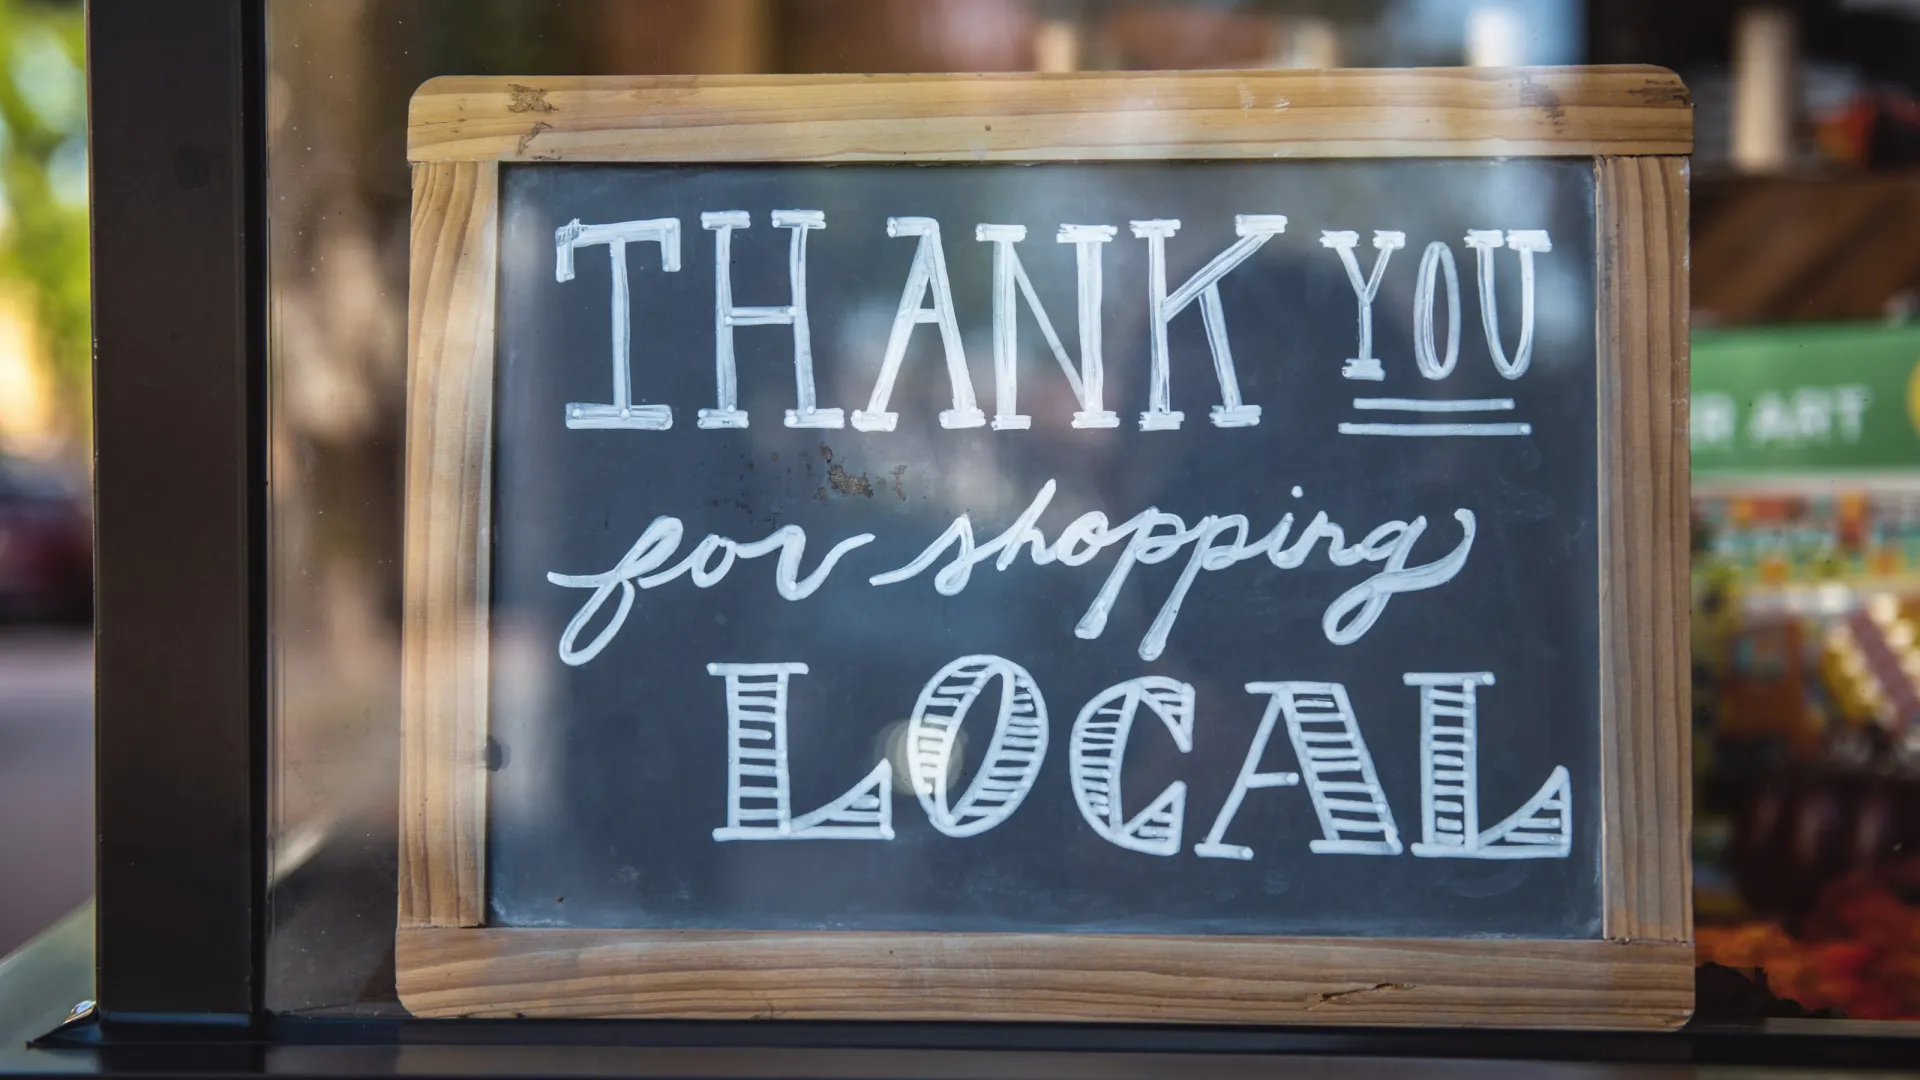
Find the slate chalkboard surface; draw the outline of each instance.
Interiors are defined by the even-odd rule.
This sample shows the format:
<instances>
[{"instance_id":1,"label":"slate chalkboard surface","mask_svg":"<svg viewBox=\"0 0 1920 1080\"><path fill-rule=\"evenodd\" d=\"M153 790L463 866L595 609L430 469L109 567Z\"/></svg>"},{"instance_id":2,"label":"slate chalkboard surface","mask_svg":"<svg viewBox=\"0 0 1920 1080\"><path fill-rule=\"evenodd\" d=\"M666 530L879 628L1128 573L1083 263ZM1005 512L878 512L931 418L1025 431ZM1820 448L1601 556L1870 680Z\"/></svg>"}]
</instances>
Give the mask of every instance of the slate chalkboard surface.
<instances>
[{"instance_id":1,"label":"slate chalkboard surface","mask_svg":"<svg viewBox=\"0 0 1920 1080\"><path fill-rule=\"evenodd\" d=\"M877 166L508 165L502 169L495 394L487 919L508 927L971 930L1588 938L1600 937L1594 190L1590 160ZM726 409L716 376L716 251L729 245L737 399ZM616 251L630 304L630 390L615 386ZM813 409L796 390L796 306L812 350ZM1087 361L1091 263L1098 263L1099 390ZM1165 351L1155 348L1154 251L1163 251ZM1011 344L1019 396L1000 401L995 354ZM1360 341L1362 298L1374 281L1369 346ZM794 262L804 262L804 306L791 294ZM1031 312L1048 314L1061 359Z\"/></svg>"}]
</instances>

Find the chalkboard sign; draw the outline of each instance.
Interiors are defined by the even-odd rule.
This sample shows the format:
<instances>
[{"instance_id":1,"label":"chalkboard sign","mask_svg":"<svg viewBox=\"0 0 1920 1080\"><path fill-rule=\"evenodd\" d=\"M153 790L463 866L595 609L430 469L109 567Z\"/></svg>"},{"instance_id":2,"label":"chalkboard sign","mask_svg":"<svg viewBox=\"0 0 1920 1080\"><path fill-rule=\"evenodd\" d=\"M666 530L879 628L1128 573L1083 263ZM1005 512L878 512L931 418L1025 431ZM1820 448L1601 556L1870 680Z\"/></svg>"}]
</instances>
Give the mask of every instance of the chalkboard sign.
<instances>
[{"instance_id":1,"label":"chalkboard sign","mask_svg":"<svg viewBox=\"0 0 1920 1080\"><path fill-rule=\"evenodd\" d=\"M1172 150L1093 144L1088 124L1137 125L1138 78L725 81L436 81L415 97L415 348L409 437L407 783L399 972L403 999L420 1014L895 1016L1663 1025L1688 1009L1684 793L1684 363L1684 158L1688 132L1678 84L1649 68L1558 72L1166 76L1178 127L1204 140L1220 95L1234 98L1232 141ZM1384 88L1416 82L1515 103L1497 130L1410 152L1391 136L1448 107L1380 105L1347 133L1362 151L1292 142L1317 107L1408 99ZM1609 145L1621 95L1650 147ZM733 123L755 94L778 101L793 121Z\"/></svg>"}]
</instances>

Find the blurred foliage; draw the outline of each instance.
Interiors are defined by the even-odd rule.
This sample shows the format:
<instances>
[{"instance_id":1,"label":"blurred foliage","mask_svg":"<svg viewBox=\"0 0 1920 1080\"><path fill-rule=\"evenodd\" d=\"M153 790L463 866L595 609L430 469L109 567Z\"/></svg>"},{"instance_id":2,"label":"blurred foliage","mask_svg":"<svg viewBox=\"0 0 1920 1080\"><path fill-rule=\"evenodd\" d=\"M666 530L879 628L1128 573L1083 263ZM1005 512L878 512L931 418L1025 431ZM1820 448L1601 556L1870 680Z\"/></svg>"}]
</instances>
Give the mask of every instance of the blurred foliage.
<instances>
[{"instance_id":1,"label":"blurred foliage","mask_svg":"<svg viewBox=\"0 0 1920 1080\"><path fill-rule=\"evenodd\" d=\"M89 240L84 29L81 5L40 0L0 0L0 207L0 283L22 290L33 306L61 402L79 432L86 431L90 372Z\"/></svg>"}]
</instances>

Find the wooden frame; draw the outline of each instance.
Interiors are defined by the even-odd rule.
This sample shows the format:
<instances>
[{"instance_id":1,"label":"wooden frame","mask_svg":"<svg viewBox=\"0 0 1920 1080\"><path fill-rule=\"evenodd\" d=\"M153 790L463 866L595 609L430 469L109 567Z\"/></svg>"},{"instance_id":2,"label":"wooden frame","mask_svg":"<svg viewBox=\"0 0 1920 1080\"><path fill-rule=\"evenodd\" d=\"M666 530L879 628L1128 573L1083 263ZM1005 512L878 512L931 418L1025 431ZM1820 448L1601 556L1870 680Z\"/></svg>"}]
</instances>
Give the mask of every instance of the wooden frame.
<instances>
[{"instance_id":1,"label":"wooden frame","mask_svg":"<svg viewBox=\"0 0 1920 1080\"><path fill-rule=\"evenodd\" d=\"M402 816L397 973L400 997L417 1015L1203 1022L1655 1028L1679 1026L1692 1010L1688 700L1687 176L1692 111L1682 83L1660 68L1271 72L1058 76L894 76L433 79L412 99L409 154L414 163L406 506ZM523 161L996 161L1479 156L1593 157L1595 163L1600 491L1603 938L1589 941L1216 938L1123 935L594 931L484 928L489 532L499 162Z\"/></svg>"}]
</instances>

